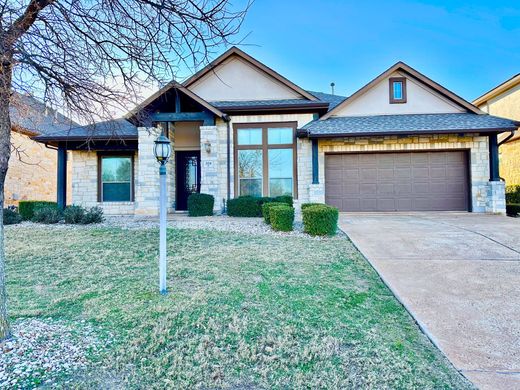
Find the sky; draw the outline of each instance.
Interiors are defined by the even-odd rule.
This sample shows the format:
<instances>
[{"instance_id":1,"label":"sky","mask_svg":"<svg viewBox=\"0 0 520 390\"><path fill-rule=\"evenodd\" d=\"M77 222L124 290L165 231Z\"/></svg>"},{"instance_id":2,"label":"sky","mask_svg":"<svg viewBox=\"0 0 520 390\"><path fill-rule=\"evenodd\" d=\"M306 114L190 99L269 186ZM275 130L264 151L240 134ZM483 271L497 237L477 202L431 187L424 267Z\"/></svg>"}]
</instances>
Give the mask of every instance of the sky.
<instances>
[{"instance_id":1,"label":"sky","mask_svg":"<svg viewBox=\"0 0 520 390\"><path fill-rule=\"evenodd\" d=\"M403 61L437 82L468 100L474 99L505 80L520 72L520 0L460 0L456 1L428 0L417 1L405 0L378 1L324 0L256 0L247 15L238 40L242 40L240 48L303 88L316 91L329 92L331 82L336 83L336 94L348 96L398 61Z\"/></svg>"}]
</instances>

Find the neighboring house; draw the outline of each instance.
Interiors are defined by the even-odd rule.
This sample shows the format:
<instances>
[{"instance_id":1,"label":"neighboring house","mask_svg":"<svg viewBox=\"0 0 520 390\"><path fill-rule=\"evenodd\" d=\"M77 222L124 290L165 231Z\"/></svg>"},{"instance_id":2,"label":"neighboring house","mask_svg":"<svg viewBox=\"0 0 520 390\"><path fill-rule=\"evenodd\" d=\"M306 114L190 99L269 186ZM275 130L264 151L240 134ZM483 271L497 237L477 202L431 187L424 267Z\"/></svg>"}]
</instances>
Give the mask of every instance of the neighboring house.
<instances>
[{"instance_id":1,"label":"neighboring house","mask_svg":"<svg viewBox=\"0 0 520 390\"><path fill-rule=\"evenodd\" d=\"M520 73L489 91L474 101L473 104L477 106L485 112L492 115L496 115L514 120L520 121ZM505 180L507 185L520 185L520 132L515 133L512 137L510 133L503 134L500 139L503 143L500 147L500 174Z\"/></svg>"},{"instance_id":2,"label":"neighboring house","mask_svg":"<svg viewBox=\"0 0 520 390\"><path fill-rule=\"evenodd\" d=\"M72 152L72 203L88 206L101 205L107 214L130 214L153 215L158 212L159 185L158 166L153 153L154 140L162 131L172 140L174 152L168 166L168 193L170 210L185 210L188 194L197 191L214 195L216 212L222 210L226 199L242 195L269 196L290 194L297 204L308 202L326 202L346 211L464 210L478 212L505 212L504 184L499 180L497 134L518 128L517 122L484 114L478 108L400 61L348 98L305 90L237 48L232 48L183 83L171 82L120 120L75 129L59 134L37 136L36 140L58 147L62 157L67 149Z\"/></svg>"},{"instance_id":3,"label":"neighboring house","mask_svg":"<svg viewBox=\"0 0 520 390\"><path fill-rule=\"evenodd\" d=\"M42 103L30 96L15 93L12 99L10 113L12 125L11 139L12 151L4 188L5 206L17 205L20 200L42 200L55 201L57 190L56 184L57 158L57 152L55 148L48 148L30 138L40 135L47 135L57 131L64 131L78 125L59 113L47 107Z\"/></svg>"}]
</instances>

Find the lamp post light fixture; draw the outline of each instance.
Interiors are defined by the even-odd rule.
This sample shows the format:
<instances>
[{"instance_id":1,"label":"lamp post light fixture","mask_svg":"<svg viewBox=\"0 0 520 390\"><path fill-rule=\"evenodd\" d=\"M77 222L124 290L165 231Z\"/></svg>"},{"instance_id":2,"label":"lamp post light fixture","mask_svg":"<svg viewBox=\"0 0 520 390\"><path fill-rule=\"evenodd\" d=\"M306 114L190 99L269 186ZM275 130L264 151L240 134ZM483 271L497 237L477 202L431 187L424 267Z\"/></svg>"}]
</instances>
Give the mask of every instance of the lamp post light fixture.
<instances>
[{"instance_id":1,"label":"lamp post light fixture","mask_svg":"<svg viewBox=\"0 0 520 390\"><path fill-rule=\"evenodd\" d=\"M166 201L167 203L166 194L166 165L171 155L171 144L169 139L162 134L155 140L154 153L155 157L160 164L159 175L160 173L160 245L159 268L159 273L160 275L159 282L160 294L167 294L166 281L166 230L167 216Z\"/></svg>"}]
</instances>

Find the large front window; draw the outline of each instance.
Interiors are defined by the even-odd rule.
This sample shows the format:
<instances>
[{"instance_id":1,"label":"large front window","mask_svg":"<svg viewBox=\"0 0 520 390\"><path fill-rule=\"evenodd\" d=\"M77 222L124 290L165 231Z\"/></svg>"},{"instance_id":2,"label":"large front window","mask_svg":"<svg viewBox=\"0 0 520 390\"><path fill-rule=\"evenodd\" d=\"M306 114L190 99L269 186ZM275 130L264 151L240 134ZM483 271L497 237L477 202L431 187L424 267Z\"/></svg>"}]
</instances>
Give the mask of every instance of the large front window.
<instances>
[{"instance_id":1,"label":"large front window","mask_svg":"<svg viewBox=\"0 0 520 390\"><path fill-rule=\"evenodd\" d=\"M132 156L100 156L100 200L103 202L132 201Z\"/></svg>"},{"instance_id":2,"label":"large front window","mask_svg":"<svg viewBox=\"0 0 520 390\"><path fill-rule=\"evenodd\" d=\"M269 123L253 125L235 124L236 171L237 185L236 189L239 196L275 196L286 195L295 196L295 124L278 124Z\"/></svg>"}]
</instances>

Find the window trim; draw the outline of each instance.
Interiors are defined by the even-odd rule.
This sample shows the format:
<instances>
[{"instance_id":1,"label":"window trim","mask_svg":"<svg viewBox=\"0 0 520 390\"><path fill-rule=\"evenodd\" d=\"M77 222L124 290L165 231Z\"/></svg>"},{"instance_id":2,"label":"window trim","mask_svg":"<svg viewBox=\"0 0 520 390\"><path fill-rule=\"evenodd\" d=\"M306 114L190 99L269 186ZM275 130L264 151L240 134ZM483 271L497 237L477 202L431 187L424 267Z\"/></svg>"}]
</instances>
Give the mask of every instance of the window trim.
<instances>
[{"instance_id":1,"label":"window trim","mask_svg":"<svg viewBox=\"0 0 520 390\"><path fill-rule=\"evenodd\" d=\"M134 187L135 183L135 177L134 164L135 154L131 153L111 152L98 152L97 176L97 199L99 203L114 203L135 202L135 191ZM131 159L131 170L130 201L103 201L102 196L102 159L105 157L122 157Z\"/></svg>"},{"instance_id":2,"label":"window trim","mask_svg":"<svg viewBox=\"0 0 520 390\"><path fill-rule=\"evenodd\" d=\"M402 104L407 102L407 94L406 81L406 77L392 77L390 78L389 79L389 94L390 104ZM402 84L402 98L400 99L395 99L394 96L394 82L401 82Z\"/></svg>"},{"instance_id":3,"label":"window trim","mask_svg":"<svg viewBox=\"0 0 520 390\"><path fill-rule=\"evenodd\" d=\"M258 149L262 150L262 163L263 167L262 174L262 196L269 196L269 164L268 149L293 149L293 198L298 200L298 187L297 164L297 140L296 136L297 122L293 121L290 122L265 122L233 123L233 138L234 174L234 191L235 197L240 196L239 191L238 162L238 150ZM238 145L238 129L245 128L262 128L262 145ZM292 144L268 144L268 128L292 128L293 132L293 140Z\"/></svg>"}]
</instances>

